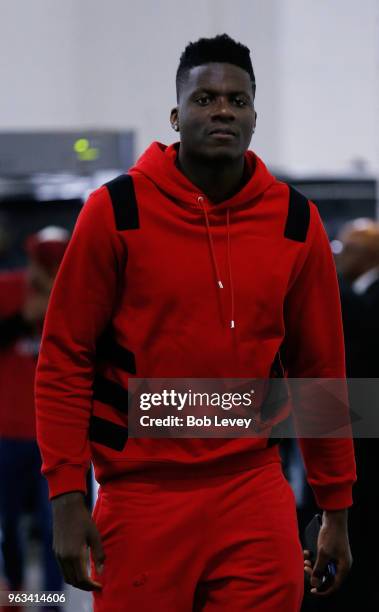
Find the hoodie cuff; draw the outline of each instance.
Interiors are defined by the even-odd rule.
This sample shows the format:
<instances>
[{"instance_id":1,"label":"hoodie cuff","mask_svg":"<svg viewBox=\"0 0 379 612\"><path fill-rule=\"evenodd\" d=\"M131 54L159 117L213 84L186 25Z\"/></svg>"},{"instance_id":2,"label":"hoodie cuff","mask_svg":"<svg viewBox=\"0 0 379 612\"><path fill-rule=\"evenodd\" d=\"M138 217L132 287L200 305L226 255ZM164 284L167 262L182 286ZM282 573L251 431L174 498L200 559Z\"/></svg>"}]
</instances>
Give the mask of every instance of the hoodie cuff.
<instances>
[{"instance_id":1,"label":"hoodie cuff","mask_svg":"<svg viewBox=\"0 0 379 612\"><path fill-rule=\"evenodd\" d=\"M317 504L322 510L343 510L353 505L352 490L352 484L349 483L345 484L312 485Z\"/></svg>"},{"instance_id":2,"label":"hoodie cuff","mask_svg":"<svg viewBox=\"0 0 379 612\"><path fill-rule=\"evenodd\" d=\"M65 493L76 491L80 491L87 494L86 478L88 470L88 466L67 464L58 467L44 474L48 482L49 492L49 499Z\"/></svg>"}]
</instances>

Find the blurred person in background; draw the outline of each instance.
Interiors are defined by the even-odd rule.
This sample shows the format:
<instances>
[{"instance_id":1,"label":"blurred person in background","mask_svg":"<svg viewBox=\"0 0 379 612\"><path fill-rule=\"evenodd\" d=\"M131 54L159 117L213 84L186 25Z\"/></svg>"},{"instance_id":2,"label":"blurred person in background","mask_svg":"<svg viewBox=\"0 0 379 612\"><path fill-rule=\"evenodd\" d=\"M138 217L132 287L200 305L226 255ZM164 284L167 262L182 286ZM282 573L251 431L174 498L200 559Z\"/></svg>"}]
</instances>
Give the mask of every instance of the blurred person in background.
<instances>
[{"instance_id":1,"label":"blurred person in background","mask_svg":"<svg viewBox=\"0 0 379 612\"><path fill-rule=\"evenodd\" d=\"M51 513L45 479L41 475L41 460L36 438L34 399L34 379L43 323L54 278L69 240L69 234L65 229L50 226L29 237L26 243L28 262L26 269L0 273L0 501L1 546L3 558L3 569L10 591L25 588L25 549L20 527L21 518L31 500L42 541L44 582L43 590L61 591L62 583L60 574L52 549Z\"/></svg>"},{"instance_id":2,"label":"blurred person in background","mask_svg":"<svg viewBox=\"0 0 379 612\"><path fill-rule=\"evenodd\" d=\"M9 250L11 240L10 237L10 233L9 233L7 220L0 212L0 271L4 266L4 261Z\"/></svg>"},{"instance_id":3,"label":"blurred person in background","mask_svg":"<svg viewBox=\"0 0 379 612\"><path fill-rule=\"evenodd\" d=\"M340 282L346 345L346 364L348 377L375 378L379 376L378 344L379 316L379 223L369 219L358 219L344 225L339 234L342 249L336 258L337 267L340 277Z\"/></svg>"},{"instance_id":4,"label":"blurred person in background","mask_svg":"<svg viewBox=\"0 0 379 612\"><path fill-rule=\"evenodd\" d=\"M339 233L341 251L336 257L337 269L339 273L346 354L346 369L348 378L379 378L379 223L369 219L357 219L344 225ZM379 544L378 522L379 494L378 478L379 458L379 441L375 438L356 438L354 442L356 457L358 479L353 491L354 503L350 515L350 532L352 551L354 562L351 575L343 593L345 597L339 609L358 609L363 597L365 601L365 612L379 611L379 590L378 586L379 570L378 554ZM351 409L359 414L362 401L372 410L378 410L377 393L372 396L372 385L366 387L364 396L351 395Z\"/></svg>"}]
</instances>

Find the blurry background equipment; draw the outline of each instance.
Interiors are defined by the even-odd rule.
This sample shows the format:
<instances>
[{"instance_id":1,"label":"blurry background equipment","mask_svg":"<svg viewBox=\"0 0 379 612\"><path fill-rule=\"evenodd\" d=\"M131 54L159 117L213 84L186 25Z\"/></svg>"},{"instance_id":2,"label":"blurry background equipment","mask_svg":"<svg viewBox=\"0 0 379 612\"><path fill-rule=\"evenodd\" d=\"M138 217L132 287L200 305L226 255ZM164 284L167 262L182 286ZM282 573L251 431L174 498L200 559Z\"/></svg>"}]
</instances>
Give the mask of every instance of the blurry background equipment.
<instances>
[{"instance_id":1,"label":"blurry background equipment","mask_svg":"<svg viewBox=\"0 0 379 612\"><path fill-rule=\"evenodd\" d=\"M90 131L84 130L80 132L7 132L0 134L0 269L10 269L24 266L26 262L24 243L27 236L50 224L60 226L72 231L81 206L89 193L108 180L123 172L134 162L134 131Z\"/></svg>"}]
</instances>

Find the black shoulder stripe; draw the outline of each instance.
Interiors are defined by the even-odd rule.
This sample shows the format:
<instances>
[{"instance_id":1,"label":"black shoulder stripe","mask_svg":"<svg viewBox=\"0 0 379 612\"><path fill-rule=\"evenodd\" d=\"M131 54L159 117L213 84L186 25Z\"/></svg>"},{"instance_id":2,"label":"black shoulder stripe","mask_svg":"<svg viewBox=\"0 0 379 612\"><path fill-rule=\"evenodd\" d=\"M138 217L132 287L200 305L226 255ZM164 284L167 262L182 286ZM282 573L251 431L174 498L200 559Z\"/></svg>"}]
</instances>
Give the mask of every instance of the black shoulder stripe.
<instances>
[{"instance_id":1,"label":"black shoulder stripe","mask_svg":"<svg viewBox=\"0 0 379 612\"><path fill-rule=\"evenodd\" d=\"M93 392L93 399L113 407L123 413L127 414L128 408L129 394L127 390L117 383L109 380L97 374L94 379Z\"/></svg>"},{"instance_id":2,"label":"black shoulder stripe","mask_svg":"<svg viewBox=\"0 0 379 612\"><path fill-rule=\"evenodd\" d=\"M138 229L139 227L139 219L137 202L135 194L134 186L132 177L127 174L123 174L110 181L105 184L109 192L111 199L115 218L116 228L118 231Z\"/></svg>"},{"instance_id":3,"label":"black shoulder stripe","mask_svg":"<svg viewBox=\"0 0 379 612\"><path fill-rule=\"evenodd\" d=\"M106 333L97 341L96 354L98 360L110 363L128 373L132 374L136 374L136 365L135 356L133 352L117 343L111 335L110 333Z\"/></svg>"},{"instance_id":4,"label":"black shoulder stripe","mask_svg":"<svg viewBox=\"0 0 379 612\"><path fill-rule=\"evenodd\" d=\"M124 427L102 418L94 416L91 416L89 424L89 440L118 451L122 451L124 448L128 438L128 429Z\"/></svg>"},{"instance_id":5,"label":"black shoulder stripe","mask_svg":"<svg viewBox=\"0 0 379 612\"><path fill-rule=\"evenodd\" d=\"M297 191L293 187L289 185L289 195L288 214L285 229L284 236L289 239L300 242L305 242L307 235L310 219L310 207L308 199Z\"/></svg>"}]
</instances>

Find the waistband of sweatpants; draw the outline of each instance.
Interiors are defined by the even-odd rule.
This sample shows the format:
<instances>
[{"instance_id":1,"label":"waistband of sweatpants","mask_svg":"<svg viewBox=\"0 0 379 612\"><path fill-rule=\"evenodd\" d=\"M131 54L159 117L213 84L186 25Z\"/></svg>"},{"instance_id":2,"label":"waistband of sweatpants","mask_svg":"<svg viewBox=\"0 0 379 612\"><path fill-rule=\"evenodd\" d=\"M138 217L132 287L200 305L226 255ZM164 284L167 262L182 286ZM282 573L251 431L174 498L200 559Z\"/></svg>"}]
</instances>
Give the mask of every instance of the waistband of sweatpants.
<instances>
[{"instance_id":1,"label":"waistband of sweatpants","mask_svg":"<svg viewBox=\"0 0 379 612\"><path fill-rule=\"evenodd\" d=\"M247 471L273 463L281 463L281 459L279 451L279 444L271 447L243 453L222 457L213 461L188 464L183 462L170 462L148 461L144 463L138 462L133 470L133 461L128 462L128 469L110 478L105 479L100 484L102 488L109 489L114 485L120 487L123 483L134 482L146 482L173 479L200 479L227 475Z\"/></svg>"}]
</instances>

